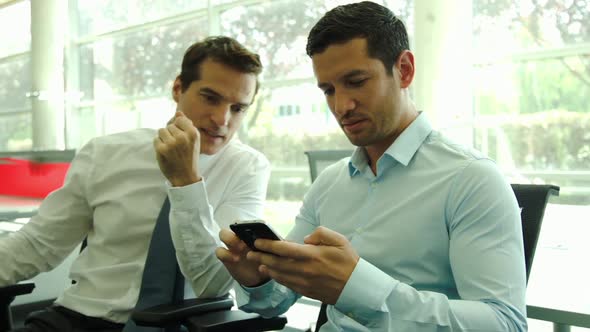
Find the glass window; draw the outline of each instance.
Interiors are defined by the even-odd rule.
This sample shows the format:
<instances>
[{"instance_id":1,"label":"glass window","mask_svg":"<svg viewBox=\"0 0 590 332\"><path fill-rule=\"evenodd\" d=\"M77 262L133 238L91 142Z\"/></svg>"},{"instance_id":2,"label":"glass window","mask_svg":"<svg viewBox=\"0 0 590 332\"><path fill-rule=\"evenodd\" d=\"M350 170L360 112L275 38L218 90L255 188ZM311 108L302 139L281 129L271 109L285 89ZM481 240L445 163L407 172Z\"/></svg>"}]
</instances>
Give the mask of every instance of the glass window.
<instances>
[{"instance_id":1,"label":"glass window","mask_svg":"<svg viewBox=\"0 0 590 332\"><path fill-rule=\"evenodd\" d=\"M83 94L81 100L101 100L118 99L128 97L136 98L149 96L168 95L173 81L179 73L183 54L192 43L203 38L207 35L207 20L202 18L171 25L161 26L119 37L102 39L91 44L81 45L80 50L80 89Z\"/></svg>"},{"instance_id":2,"label":"glass window","mask_svg":"<svg viewBox=\"0 0 590 332\"><path fill-rule=\"evenodd\" d=\"M0 7L0 21L5 29L0 30L0 42L2 46L0 50L0 151L26 150L32 148L32 139L31 102L27 94L31 89L32 85L31 76L31 63L29 51L31 42L30 27L30 1L20 1L9 5Z\"/></svg>"},{"instance_id":3,"label":"glass window","mask_svg":"<svg viewBox=\"0 0 590 332\"><path fill-rule=\"evenodd\" d=\"M3 112L10 112L26 110L30 110L30 98L26 95L31 89L32 85L31 78L31 67L30 54L23 56L3 62L0 58L0 114Z\"/></svg>"},{"instance_id":4,"label":"glass window","mask_svg":"<svg viewBox=\"0 0 590 332\"><path fill-rule=\"evenodd\" d=\"M80 37L91 35L97 35L111 31L120 29L176 15L183 14L189 11L206 8L208 1L180 0L103 0L99 1L93 0L77 0L78 11L79 29L78 33Z\"/></svg>"},{"instance_id":5,"label":"glass window","mask_svg":"<svg viewBox=\"0 0 590 332\"><path fill-rule=\"evenodd\" d=\"M175 105L167 93L165 97L144 98L130 99L119 101L99 103L93 105L74 108L68 113L67 132L67 139L70 145L75 146L81 146L92 138L97 136L130 130L137 128L160 128L174 115Z\"/></svg>"},{"instance_id":6,"label":"glass window","mask_svg":"<svg viewBox=\"0 0 590 332\"><path fill-rule=\"evenodd\" d=\"M473 1L474 16L475 50L484 58L491 55L508 54L523 50L555 48L590 42L590 30L587 23L590 19L590 5L585 1L558 0L554 1L509 1L481 0Z\"/></svg>"},{"instance_id":7,"label":"glass window","mask_svg":"<svg viewBox=\"0 0 590 332\"><path fill-rule=\"evenodd\" d=\"M0 39L2 46L0 49L0 58L10 55L26 52L30 50L31 39L30 32L30 1L21 1L10 5L0 8L0 22L2 22L3 29L0 29Z\"/></svg>"},{"instance_id":8,"label":"glass window","mask_svg":"<svg viewBox=\"0 0 590 332\"><path fill-rule=\"evenodd\" d=\"M4 114L0 113L0 151L9 151L30 150L32 147L32 120L30 112L22 112L24 113L8 114Z\"/></svg>"},{"instance_id":9,"label":"glass window","mask_svg":"<svg viewBox=\"0 0 590 332\"><path fill-rule=\"evenodd\" d=\"M548 183L560 186L560 192L547 207L527 290L527 303L582 313L587 306L584 297L573 296L559 287L555 287L554 280L564 280L566 284L577 285L576 290L586 294L588 287L576 280L577 276L587 276L590 272L586 265L577 263L584 260L590 246L576 234L590 233L587 216L590 212L590 107L586 99L590 91L590 30L587 23L590 19L590 4L586 1L505 1L484 0L473 2L474 52L475 56L474 105L475 118L474 133L475 146L495 159L504 169L512 182ZM551 324L530 320L530 330L551 331Z\"/></svg>"},{"instance_id":10,"label":"glass window","mask_svg":"<svg viewBox=\"0 0 590 332\"><path fill-rule=\"evenodd\" d=\"M475 68L476 78L474 87L476 120L475 131L476 147L494 158L518 181L541 181L562 186L557 202L565 204L590 204L590 134L590 106L587 102L587 97L590 92L590 48L581 47L573 49L570 44L585 42L590 39L590 30L573 28L581 17L590 17L590 6L578 6L573 2L558 1L526 7L522 2L508 3L497 1L474 2L475 51L481 56ZM525 53L517 49L531 46L531 40L546 40ZM506 41L506 47L497 47L498 43L491 43L493 38ZM501 49L512 54L493 55L493 49ZM557 3L567 9L558 15ZM505 20L504 24L499 24L495 19Z\"/></svg>"}]
</instances>

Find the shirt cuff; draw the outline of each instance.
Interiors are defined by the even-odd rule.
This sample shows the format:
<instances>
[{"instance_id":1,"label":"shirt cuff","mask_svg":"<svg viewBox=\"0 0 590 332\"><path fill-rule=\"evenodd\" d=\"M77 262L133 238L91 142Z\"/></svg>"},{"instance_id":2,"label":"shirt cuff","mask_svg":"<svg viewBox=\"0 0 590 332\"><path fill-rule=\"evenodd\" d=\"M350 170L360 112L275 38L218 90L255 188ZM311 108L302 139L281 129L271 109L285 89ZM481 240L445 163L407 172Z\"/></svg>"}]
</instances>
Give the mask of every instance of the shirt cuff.
<instances>
[{"instance_id":1,"label":"shirt cuff","mask_svg":"<svg viewBox=\"0 0 590 332\"><path fill-rule=\"evenodd\" d=\"M339 311L353 319L360 322L370 320L381 312L387 312L385 301L399 281L396 280L368 262L360 258L348 281L338 299L334 307Z\"/></svg>"},{"instance_id":2,"label":"shirt cuff","mask_svg":"<svg viewBox=\"0 0 590 332\"><path fill-rule=\"evenodd\" d=\"M174 187L168 182L166 182L171 209L184 211L197 209L201 211L206 211L209 207L208 196L206 191L205 182L203 178L201 181L188 185L180 187Z\"/></svg>"},{"instance_id":3,"label":"shirt cuff","mask_svg":"<svg viewBox=\"0 0 590 332\"><path fill-rule=\"evenodd\" d=\"M236 294L236 302L238 307L241 307L251 302L263 300L270 298L275 289L274 284L276 283L272 280L271 280L261 285L256 287L247 287L235 282L236 287L234 287Z\"/></svg>"}]
</instances>

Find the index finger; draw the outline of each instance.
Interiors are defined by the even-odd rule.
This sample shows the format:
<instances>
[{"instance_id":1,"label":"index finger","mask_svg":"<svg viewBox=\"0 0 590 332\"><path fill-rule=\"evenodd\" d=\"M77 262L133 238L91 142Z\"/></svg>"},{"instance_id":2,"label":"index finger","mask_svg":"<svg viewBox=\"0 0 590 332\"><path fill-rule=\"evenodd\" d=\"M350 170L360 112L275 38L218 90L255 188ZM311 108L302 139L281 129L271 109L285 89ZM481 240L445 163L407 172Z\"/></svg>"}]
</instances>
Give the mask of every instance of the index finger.
<instances>
[{"instance_id":1,"label":"index finger","mask_svg":"<svg viewBox=\"0 0 590 332\"><path fill-rule=\"evenodd\" d=\"M184 116L180 116L175 118L173 123L179 128L184 131L186 131L194 129L196 130L196 128L193 123L188 117Z\"/></svg>"},{"instance_id":2,"label":"index finger","mask_svg":"<svg viewBox=\"0 0 590 332\"><path fill-rule=\"evenodd\" d=\"M263 239L257 239L255 242L255 247L261 251L283 257L297 259L305 259L311 257L315 250L315 246L311 245L301 244L296 243L287 241L283 241Z\"/></svg>"},{"instance_id":3,"label":"index finger","mask_svg":"<svg viewBox=\"0 0 590 332\"><path fill-rule=\"evenodd\" d=\"M228 229L221 229L219 233L219 237L222 242L225 243L228 248L228 249L236 251L243 251L247 247L243 241L238 238L235 234L235 233Z\"/></svg>"}]
</instances>

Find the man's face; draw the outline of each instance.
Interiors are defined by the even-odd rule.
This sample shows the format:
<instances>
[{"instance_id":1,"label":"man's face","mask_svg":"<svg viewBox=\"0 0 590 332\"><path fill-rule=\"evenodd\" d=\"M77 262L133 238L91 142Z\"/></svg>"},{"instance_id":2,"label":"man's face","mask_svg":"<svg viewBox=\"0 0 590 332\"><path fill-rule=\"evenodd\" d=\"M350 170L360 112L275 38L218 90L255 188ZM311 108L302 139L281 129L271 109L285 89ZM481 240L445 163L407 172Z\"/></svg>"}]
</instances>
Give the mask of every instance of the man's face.
<instances>
[{"instance_id":1,"label":"man's face","mask_svg":"<svg viewBox=\"0 0 590 332\"><path fill-rule=\"evenodd\" d=\"M365 38L356 38L345 43L329 45L322 53L312 55L312 61L315 75L319 86L325 94L329 107L347 137L353 145L366 147L369 152L373 150L379 153L384 152L407 126L405 110L401 106L401 89L407 87L405 81L400 80L400 59L394 66L392 75L388 75L383 63L378 59L370 58L367 51L367 43Z\"/></svg>"},{"instance_id":2,"label":"man's face","mask_svg":"<svg viewBox=\"0 0 590 332\"><path fill-rule=\"evenodd\" d=\"M186 90L182 92L180 80L176 78L173 88L173 97L177 104L177 108L185 114L199 131L200 135L200 152L209 155L214 154L229 142L241 124L246 110L251 103L255 93L256 83L256 75L251 73L243 73L212 59L207 59L200 64L200 79L193 81Z\"/></svg>"}]
</instances>

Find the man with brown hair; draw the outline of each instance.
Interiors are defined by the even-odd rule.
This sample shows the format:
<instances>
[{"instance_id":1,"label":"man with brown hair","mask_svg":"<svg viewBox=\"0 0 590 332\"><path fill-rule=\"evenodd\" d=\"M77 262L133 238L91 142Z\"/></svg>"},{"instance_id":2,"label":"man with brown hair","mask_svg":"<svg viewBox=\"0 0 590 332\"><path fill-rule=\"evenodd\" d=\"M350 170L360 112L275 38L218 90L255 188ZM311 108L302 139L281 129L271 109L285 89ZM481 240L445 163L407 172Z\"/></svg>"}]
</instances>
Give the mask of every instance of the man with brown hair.
<instances>
[{"instance_id":1,"label":"man with brown hair","mask_svg":"<svg viewBox=\"0 0 590 332\"><path fill-rule=\"evenodd\" d=\"M227 293L231 286L231 279L225 269L219 265L212 249L208 254L195 254L200 247L215 247L219 242L218 236L210 236L235 220L261 218L270 169L269 163L262 154L232 138L239 127L258 89L257 77L262 69L259 57L231 38L211 37L190 46L183 57L181 72L173 83L172 94L177 106L176 114L165 127L158 130L139 129L93 139L77 153L63 186L45 199L36 215L19 231L0 241L0 285L9 285L54 268L86 237L88 244L71 266L70 277L77 282L63 292L52 307L28 317L25 327L16 331L121 331L143 292L142 281L146 279L144 268L151 240L154 244L161 217L169 217L167 211L159 214L163 201L170 202L169 224L166 218L162 218L168 240L173 242L172 261L175 255L188 286L186 292L198 297L213 297ZM186 232L197 225L210 233ZM137 326L124 331L138 331Z\"/></svg>"}]
</instances>

